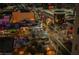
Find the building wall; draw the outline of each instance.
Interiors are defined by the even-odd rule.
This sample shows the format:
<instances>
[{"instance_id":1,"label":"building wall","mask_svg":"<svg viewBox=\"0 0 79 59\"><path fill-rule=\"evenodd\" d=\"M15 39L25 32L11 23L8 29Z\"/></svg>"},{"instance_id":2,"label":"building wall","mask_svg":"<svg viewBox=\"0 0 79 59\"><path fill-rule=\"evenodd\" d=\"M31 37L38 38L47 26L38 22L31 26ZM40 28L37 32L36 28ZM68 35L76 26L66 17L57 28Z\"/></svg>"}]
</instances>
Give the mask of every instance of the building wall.
<instances>
[{"instance_id":1,"label":"building wall","mask_svg":"<svg viewBox=\"0 0 79 59\"><path fill-rule=\"evenodd\" d=\"M75 55L79 55L79 34L77 34L77 30L79 27L79 4L76 4L76 10L75 8L76 14L76 15L75 19L76 17L75 21L74 30L75 28L74 36L74 40L72 41L73 43L72 49L72 53L71 54Z\"/></svg>"}]
</instances>

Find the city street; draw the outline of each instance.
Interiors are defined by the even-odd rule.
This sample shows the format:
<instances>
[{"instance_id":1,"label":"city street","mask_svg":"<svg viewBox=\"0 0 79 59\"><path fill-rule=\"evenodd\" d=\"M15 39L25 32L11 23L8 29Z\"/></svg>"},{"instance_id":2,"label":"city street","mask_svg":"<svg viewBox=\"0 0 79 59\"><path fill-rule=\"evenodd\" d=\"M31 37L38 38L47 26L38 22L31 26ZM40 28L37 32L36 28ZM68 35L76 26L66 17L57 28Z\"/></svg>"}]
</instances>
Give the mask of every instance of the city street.
<instances>
[{"instance_id":1,"label":"city street","mask_svg":"<svg viewBox=\"0 0 79 59\"><path fill-rule=\"evenodd\" d=\"M72 4L59 4L61 5L57 4L2 4L0 7L0 14L1 12L0 17L0 54L5 54L3 55L7 54L20 55L70 55L72 51L72 40L74 40L74 27L73 29L75 16L74 14L75 10L74 12L74 5Z\"/></svg>"}]
</instances>

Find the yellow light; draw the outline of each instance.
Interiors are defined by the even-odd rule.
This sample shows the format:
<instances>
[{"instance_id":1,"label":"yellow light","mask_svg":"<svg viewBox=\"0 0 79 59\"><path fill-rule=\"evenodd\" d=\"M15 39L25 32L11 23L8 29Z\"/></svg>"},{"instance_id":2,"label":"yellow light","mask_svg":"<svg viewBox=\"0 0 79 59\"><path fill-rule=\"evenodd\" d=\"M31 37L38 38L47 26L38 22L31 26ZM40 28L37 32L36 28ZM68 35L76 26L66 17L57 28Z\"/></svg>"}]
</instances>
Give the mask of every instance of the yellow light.
<instances>
[{"instance_id":1,"label":"yellow light","mask_svg":"<svg viewBox=\"0 0 79 59\"><path fill-rule=\"evenodd\" d=\"M48 50L47 55L55 55L56 54L55 51L49 51Z\"/></svg>"},{"instance_id":2,"label":"yellow light","mask_svg":"<svg viewBox=\"0 0 79 59\"><path fill-rule=\"evenodd\" d=\"M19 54L22 55L24 54L24 51L19 51Z\"/></svg>"}]
</instances>

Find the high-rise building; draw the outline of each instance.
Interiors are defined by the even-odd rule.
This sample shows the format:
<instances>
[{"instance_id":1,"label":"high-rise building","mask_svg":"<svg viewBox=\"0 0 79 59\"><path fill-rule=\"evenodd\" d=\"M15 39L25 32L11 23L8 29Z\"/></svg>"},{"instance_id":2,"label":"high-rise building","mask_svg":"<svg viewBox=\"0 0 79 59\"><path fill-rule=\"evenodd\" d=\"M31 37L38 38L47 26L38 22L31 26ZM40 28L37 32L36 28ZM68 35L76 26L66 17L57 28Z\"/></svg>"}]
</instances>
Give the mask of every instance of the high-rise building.
<instances>
[{"instance_id":1,"label":"high-rise building","mask_svg":"<svg viewBox=\"0 0 79 59\"><path fill-rule=\"evenodd\" d=\"M75 8L76 12L76 16L75 19L76 17L75 21L74 30L75 28L74 36L74 40L72 41L73 43L72 49L72 53L70 54L76 55L74 54L78 55L79 53L79 4L77 4L75 5L76 9Z\"/></svg>"}]
</instances>

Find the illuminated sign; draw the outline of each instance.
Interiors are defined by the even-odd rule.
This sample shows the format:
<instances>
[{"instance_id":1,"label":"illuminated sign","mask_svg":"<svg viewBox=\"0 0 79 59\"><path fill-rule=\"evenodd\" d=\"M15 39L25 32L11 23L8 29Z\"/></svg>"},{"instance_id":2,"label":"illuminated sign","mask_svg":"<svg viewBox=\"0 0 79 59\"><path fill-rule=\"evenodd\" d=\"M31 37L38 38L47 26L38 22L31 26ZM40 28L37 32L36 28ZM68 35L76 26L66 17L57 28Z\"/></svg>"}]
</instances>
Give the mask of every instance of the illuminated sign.
<instances>
[{"instance_id":1,"label":"illuminated sign","mask_svg":"<svg viewBox=\"0 0 79 59\"><path fill-rule=\"evenodd\" d=\"M6 25L9 21L9 16L5 16L1 19L0 20L0 24L5 24Z\"/></svg>"},{"instance_id":2,"label":"illuminated sign","mask_svg":"<svg viewBox=\"0 0 79 59\"><path fill-rule=\"evenodd\" d=\"M35 17L33 12L13 12L12 15L13 15L12 18L12 22L15 23L20 22L25 19L26 20L35 20Z\"/></svg>"}]
</instances>

